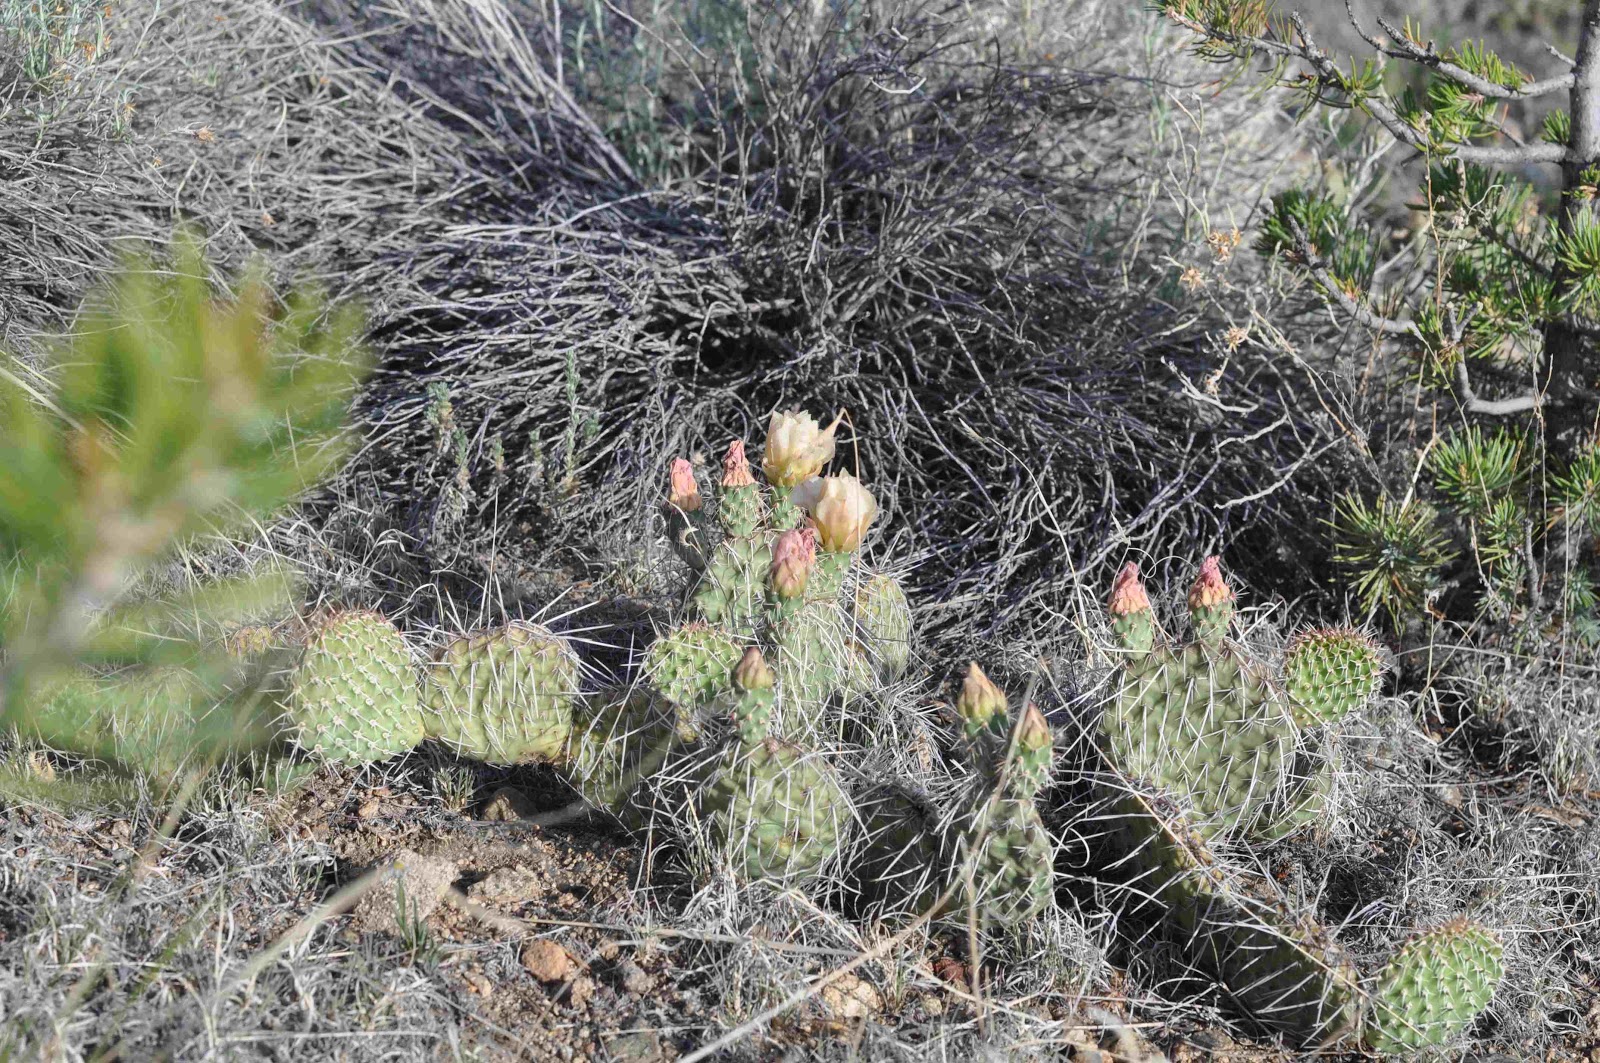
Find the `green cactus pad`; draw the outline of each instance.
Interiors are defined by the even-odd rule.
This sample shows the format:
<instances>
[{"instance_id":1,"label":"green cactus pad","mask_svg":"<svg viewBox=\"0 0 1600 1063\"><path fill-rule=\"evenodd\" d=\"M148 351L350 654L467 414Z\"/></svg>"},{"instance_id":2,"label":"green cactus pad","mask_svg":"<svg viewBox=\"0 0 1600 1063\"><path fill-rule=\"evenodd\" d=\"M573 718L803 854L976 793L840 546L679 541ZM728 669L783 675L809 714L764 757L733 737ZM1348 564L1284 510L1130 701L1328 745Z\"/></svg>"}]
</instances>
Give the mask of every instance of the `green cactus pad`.
<instances>
[{"instance_id":1,"label":"green cactus pad","mask_svg":"<svg viewBox=\"0 0 1600 1063\"><path fill-rule=\"evenodd\" d=\"M960 842L960 859L971 860L971 892L962 898L963 911L955 914L965 919L965 905L972 904L976 909L981 926L1017 927L1043 910L1053 899L1053 847L1032 800L1002 796L979 807Z\"/></svg>"},{"instance_id":2,"label":"green cactus pad","mask_svg":"<svg viewBox=\"0 0 1600 1063\"><path fill-rule=\"evenodd\" d=\"M1275 800L1297 737L1289 710L1280 692L1262 670L1228 647L1212 650L1192 644L1176 652L1163 647L1125 661L1120 684L1104 708L1100 726L1101 749L1123 774L1154 784L1193 805L1200 829L1257 828Z\"/></svg>"},{"instance_id":3,"label":"green cactus pad","mask_svg":"<svg viewBox=\"0 0 1600 1063\"><path fill-rule=\"evenodd\" d=\"M1291 643L1284 657L1284 675L1288 696L1298 725L1305 727L1334 722L1349 712L1364 706L1376 692L1384 674L1380 647L1370 638L1357 630L1345 628L1318 628L1301 633Z\"/></svg>"},{"instance_id":4,"label":"green cactus pad","mask_svg":"<svg viewBox=\"0 0 1600 1063\"><path fill-rule=\"evenodd\" d=\"M675 764L689 754L692 744L682 737L679 716L683 711L640 688L604 691L580 700L574 710L574 727L568 771L574 785L588 801L619 816L627 826L638 828L645 822L640 810L650 804L650 795L641 796L641 785L653 777L678 773Z\"/></svg>"},{"instance_id":5,"label":"green cactus pad","mask_svg":"<svg viewBox=\"0 0 1600 1063\"><path fill-rule=\"evenodd\" d=\"M773 633L776 651L774 665L786 706L813 709L821 706L840 688L847 677L850 649L844 618L833 602L809 602L776 624Z\"/></svg>"},{"instance_id":6,"label":"green cactus pad","mask_svg":"<svg viewBox=\"0 0 1600 1063\"><path fill-rule=\"evenodd\" d=\"M904 675L910 663L911 651L912 618L908 600L903 589L892 577L880 574L868 578L858 586L855 596L855 619L861 642L877 676L883 682L892 682Z\"/></svg>"},{"instance_id":7,"label":"green cactus pad","mask_svg":"<svg viewBox=\"0 0 1600 1063\"><path fill-rule=\"evenodd\" d=\"M1302 1045L1319 1045L1333 1041L1355 1026L1360 999L1354 968L1319 927L1294 917L1248 877L1230 874L1180 813L1139 792L1107 787L1098 816L1109 851L1117 853L1115 871L1131 910L1153 915L1184 948L1186 956L1219 984L1243 1013L1262 1027Z\"/></svg>"},{"instance_id":8,"label":"green cactus pad","mask_svg":"<svg viewBox=\"0 0 1600 1063\"><path fill-rule=\"evenodd\" d=\"M386 618L372 612L345 612L333 614L314 627L292 680L286 708L296 730L296 743L317 758L348 763L365 763L385 759L411 749L425 736L416 674L403 636Z\"/></svg>"},{"instance_id":9,"label":"green cactus pad","mask_svg":"<svg viewBox=\"0 0 1600 1063\"><path fill-rule=\"evenodd\" d=\"M739 659L746 642L738 635L692 621L656 641L649 650L646 662L647 675L654 686L664 697L681 708L691 710L709 703L726 685L730 671ZM686 715L681 720L692 729L692 719Z\"/></svg>"},{"instance_id":10,"label":"green cactus pad","mask_svg":"<svg viewBox=\"0 0 1600 1063\"><path fill-rule=\"evenodd\" d=\"M708 825L714 842L725 850L736 873L746 880L767 880L787 884L813 880L839 851L842 834L851 817L848 801L831 772L819 760L787 742L770 737L750 746L733 742L699 792L699 811L702 821Z\"/></svg>"},{"instance_id":11,"label":"green cactus pad","mask_svg":"<svg viewBox=\"0 0 1600 1063\"><path fill-rule=\"evenodd\" d=\"M426 732L460 753L495 765L565 761L573 730L573 705L579 682L579 663L569 644L540 625L517 622L489 632L456 639L443 648L429 674Z\"/></svg>"},{"instance_id":12,"label":"green cactus pad","mask_svg":"<svg viewBox=\"0 0 1600 1063\"><path fill-rule=\"evenodd\" d=\"M735 538L749 537L754 535L763 518L763 504L759 489L753 483L732 488L723 487L719 492L717 518L727 536Z\"/></svg>"},{"instance_id":13,"label":"green cactus pad","mask_svg":"<svg viewBox=\"0 0 1600 1063\"><path fill-rule=\"evenodd\" d=\"M1381 1054L1408 1054L1443 1044L1466 1029L1490 1002L1504 974L1503 947L1491 933L1479 925L1461 919L1412 938L1381 972L1374 986L1365 1037L1368 1046Z\"/></svg>"},{"instance_id":14,"label":"green cactus pad","mask_svg":"<svg viewBox=\"0 0 1600 1063\"><path fill-rule=\"evenodd\" d=\"M717 546L693 596L694 604L701 617L709 623L747 634L752 634L765 606L765 582L772 559L770 543L755 537L728 538Z\"/></svg>"}]
</instances>

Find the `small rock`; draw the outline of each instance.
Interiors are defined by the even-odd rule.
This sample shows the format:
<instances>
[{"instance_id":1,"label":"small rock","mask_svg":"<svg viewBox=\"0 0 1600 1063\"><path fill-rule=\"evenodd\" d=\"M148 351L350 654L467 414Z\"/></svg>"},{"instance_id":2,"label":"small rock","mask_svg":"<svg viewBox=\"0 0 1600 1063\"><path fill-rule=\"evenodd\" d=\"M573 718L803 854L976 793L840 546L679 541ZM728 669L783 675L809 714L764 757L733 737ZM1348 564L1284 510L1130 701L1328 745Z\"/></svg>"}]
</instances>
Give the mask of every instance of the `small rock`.
<instances>
[{"instance_id":1,"label":"small rock","mask_svg":"<svg viewBox=\"0 0 1600 1063\"><path fill-rule=\"evenodd\" d=\"M1115 1014L1100 1008L1088 1008L1088 1014L1091 1020L1102 1027L1099 1039L1099 1047L1120 1063L1168 1063L1164 1054L1145 1043L1136 1030L1126 1024Z\"/></svg>"},{"instance_id":2,"label":"small rock","mask_svg":"<svg viewBox=\"0 0 1600 1063\"><path fill-rule=\"evenodd\" d=\"M630 961L625 961L617 968L616 973L618 985L627 993L642 996L648 993L654 986L654 980L638 965Z\"/></svg>"},{"instance_id":3,"label":"small rock","mask_svg":"<svg viewBox=\"0 0 1600 1063\"><path fill-rule=\"evenodd\" d=\"M862 1019L881 1010L883 1004L881 996L875 987L851 974L846 974L823 988L821 998L830 1015L843 1019Z\"/></svg>"},{"instance_id":4,"label":"small rock","mask_svg":"<svg viewBox=\"0 0 1600 1063\"><path fill-rule=\"evenodd\" d=\"M492 994L494 986L491 980L480 971L470 970L463 970L461 976L467 987L468 991L476 995L487 998Z\"/></svg>"},{"instance_id":5,"label":"small rock","mask_svg":"<svg viewBox=\"0 0 1600 1063\"><path fill-rule=\"evenodd\" d=\"M574 969L571 959L561 944L549 939L534 938L525 942L521 954L521 963L535 979L547 983L564 981Z\"/></svg>"},{"instance_id":6,"label":"small rock","mask_svg":"<svg viewBox=\"0 0 1600 1063\"><path fill-rule=\"evenodd\" d=\"M132 830L131 825L127 820L118 819L112 821L109 828L109 833L114 840L125 843L131 839Z\"/></svg>"},{"instance_id":7,"label":"small rock","mask_svg":"<svg viewBox=\"0 0 1600 1063\"><path fill-rule=\"evenodd\" d=\"M505 786L496 791L486 802L481 813L481 818L490 821L510 822L525 819L534 818L538 812L537 806L525 793L515 787Z\"/></svg>"},{"instance_id":8,"label":"small rock","mask_svg":"<svg viewBox=\"0 0 1600 1063\"><path fill-rule=\"evenodd\" d=\"M653 1031L639 1031L612 1038L605 1046L607 1057L613 1063L662 1063L666 1057L658 1034Z\"/></svg>"},{"instance_id":9,"label":"small rock","mask_svg":"<svg viewBox=\"0 0 1600 1063\"><path fill-rule=\"evenodd\" d=\"M608 962L614 961L620 953L620 946L614 941L608 940L601 943L598 947L596 951L597 956L602 960Z\"/></svg>"},{"instance_id":10,"label":"small rock","mask_svg":"<svg viewBox=\"0 0 1600 1063\"><path fill-rule=\"evenodd\" d=\"M401 930L402 900L404 918L409 923L425 919L438 905L459 874L456 865L450 861L424 856L407 848L391 854L374 866L381 871L379 879L356 904L353 915L356 929L369 932L397 933Z\"/></svg>"},{"instance_id":11,"label":"small rock","mask_svg":"<svg viewBox=\"0 0 1600 1063\"><path fill-rule=\"evenodd\" d=\"M567 995L569 1003L575 1008L585 1008L597 989L593 979L586 976L579 975L571 981L570 988Z\"/></svg>"},{"instance_id":12,"label":"small rock","mask_svg":"<svg viewBox=\"0 0 1600 1063\"><path fill-rule=\"evenodd\" d=\"M498 869L468 888L468 896L474 903L504 910L512 910L521 905L540 898L551 888L547 877L534 869L519 865Z\"/></svg>"}]
</instances>

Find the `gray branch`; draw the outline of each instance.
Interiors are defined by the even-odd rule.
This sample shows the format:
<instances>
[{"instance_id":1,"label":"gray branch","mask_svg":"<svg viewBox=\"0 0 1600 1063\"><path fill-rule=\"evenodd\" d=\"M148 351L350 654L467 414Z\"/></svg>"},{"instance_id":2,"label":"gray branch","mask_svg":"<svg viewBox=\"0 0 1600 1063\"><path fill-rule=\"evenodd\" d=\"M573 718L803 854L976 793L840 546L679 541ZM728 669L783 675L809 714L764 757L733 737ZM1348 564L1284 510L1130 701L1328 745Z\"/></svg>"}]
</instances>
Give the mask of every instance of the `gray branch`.
<instances>
[{"instance_id":1,"label":"gray branch","mask_svg":"<svg viewBox=\"0 0 1600 1063\"><path fill-rule=\"evenodd\" d=\"M1354 12L1352 0L1346 0L1347 17L1358 34L1377 51L1386 57L1410 61L1434 70L1485 98L1505 100L1531 99L1570 88L1575 80L1572 72L1526 83L1517 87L1510 87L1485 79L1446 59L1438 53L1431 42L1425 46L1419 46L1380 15L1376 21L1392 41L1388 45L1361 26Z\"/></svg>"}]
</instances>

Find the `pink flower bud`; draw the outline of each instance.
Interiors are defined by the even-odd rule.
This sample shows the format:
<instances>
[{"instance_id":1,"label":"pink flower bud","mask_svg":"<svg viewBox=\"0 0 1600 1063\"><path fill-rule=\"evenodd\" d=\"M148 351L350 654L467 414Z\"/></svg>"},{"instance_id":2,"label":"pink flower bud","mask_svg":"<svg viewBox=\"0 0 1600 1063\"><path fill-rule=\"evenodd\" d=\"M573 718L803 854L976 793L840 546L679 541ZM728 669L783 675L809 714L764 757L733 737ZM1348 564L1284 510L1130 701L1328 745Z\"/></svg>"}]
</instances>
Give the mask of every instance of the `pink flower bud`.
<instances>
[{"instance_id":1,"label":"pink flower bud","mask_svg":"<svg viewBox=\"0 0 1600 1063\"><path fill-rule=\"evenodd\" d=\"M749 646L732 672L732 680L737 687L743 690L758 690L772 688L776 682L774 674L758 647Z\"/></svg>"},{"instance_id":2,"label":"pink flower bud","mask_svg":"<svg viewBox=\"0 0 1600 1063\"><path fill-rule=\"evenodd\" d=\"M1222 576L1219 556L1210 556L1204 560L1194 583L1191 588L1188 599L1191 609L1211 609L1233 600L1234 595Z\"/></svg>"},{"instance_id":3,"label":"pink flower bud","mask_svg":"<svg viewBox=\"0 0 1600 1063\"><path fill-rule=\"evenodd\" d=\"M1030 702L1026 705L1022 718L1019 723L1017 737L1019 748L1030 753L1050 748L1052 740L1048 725L1042 713L1034 703Z\"/></svg>"},{"instance_id":4,"label":"pink flower bud","mask_svg":"<svg viewBox=\"0 0 1600 1063\"><path fill-rule=\"evenodd\" d=\"M998 715L1004 716L1008 704L1005 695L987 676L976 662L971 662L957 700L957 710L963 719L974 722L980 727L985 727L991 719Z\"/></svg>"},{"instance_id":5,"label":"pink flower bud","mask_svg":"<svg viewBox=\"0 0 1600 1063\"><path fill-rule=\"evenodd\" d=\"M1115 576L1107 611L1114 617L1123 617L1149 610L1151 606L1136 563L1129 560Z\"/></svg>"},{"instance_id":6,"label":"pink flower bud","mask_svg":"<svg viewBox=\"0 0 1600 1063\"><path fill-rule=\"evenodd\" d=\"M723 475L720 486L725 489L741 488L753 485L755 481L745 455L745 446L742 440L735 439L730 443L723 461Z\"/></svg>"},{"instance_id":7,"label":"pink flower bud","mask_svg":"<svg viewBox=\"0 0 1600 1063\"><path fill-rule=\"evenodd\" d=\"M695 512L701 508L702 500L691 464L682 457L673 459L670 469L670 484L668 504L686 513Z\"/></svg>"},{"instance_id":8,"label":"pink flower bud","mask_svg":"<svg viewBox=\"0 0 1600 1063\"><path fill-rule=\"evenodd\" d=\"M804 592L812 568L815 563L816 537L814 529L806 527L791 529L779 535L773 545L773 559L769 575L770 583L774 593L785 599L795 598Z\"/></svg>"}]
</instances>

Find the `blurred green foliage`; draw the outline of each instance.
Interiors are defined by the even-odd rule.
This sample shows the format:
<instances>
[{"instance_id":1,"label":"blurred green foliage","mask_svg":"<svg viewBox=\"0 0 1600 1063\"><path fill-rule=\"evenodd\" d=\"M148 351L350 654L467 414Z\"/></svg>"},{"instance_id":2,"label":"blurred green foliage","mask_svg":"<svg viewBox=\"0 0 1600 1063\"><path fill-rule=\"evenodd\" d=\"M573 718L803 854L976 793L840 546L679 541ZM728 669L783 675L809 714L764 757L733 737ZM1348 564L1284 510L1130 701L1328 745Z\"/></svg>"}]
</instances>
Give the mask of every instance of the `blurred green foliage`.
<instances>
[{"instance_id":1,"label":"blurred green foliage","mask_svg":"<svg viewBox=\"0 0 1600 1063\"><path fill-rule=\"evenodd\" d=\"M75 751L144 772L171 776L182 764L262 742L269 732L257 675L219 645L219 637L242 619L285 611L293 590L287 568L270 564L213 581L153 594L151 575L205 539L247 532L337 467L346 453L346 409L365 368L357 311L331 307L313 290L275 299L262 269L253 269L228 297L213 291L199 242L180 234L167 265L131 257L109 286L85 305L75 328L43 366L8 357L0 366L0 723L56 749Z\"/></svg>"}]
</instances>

